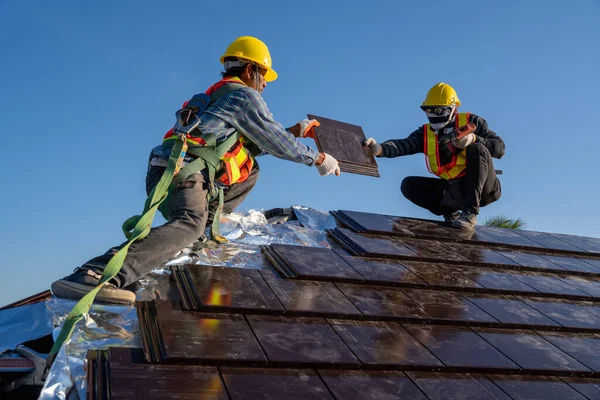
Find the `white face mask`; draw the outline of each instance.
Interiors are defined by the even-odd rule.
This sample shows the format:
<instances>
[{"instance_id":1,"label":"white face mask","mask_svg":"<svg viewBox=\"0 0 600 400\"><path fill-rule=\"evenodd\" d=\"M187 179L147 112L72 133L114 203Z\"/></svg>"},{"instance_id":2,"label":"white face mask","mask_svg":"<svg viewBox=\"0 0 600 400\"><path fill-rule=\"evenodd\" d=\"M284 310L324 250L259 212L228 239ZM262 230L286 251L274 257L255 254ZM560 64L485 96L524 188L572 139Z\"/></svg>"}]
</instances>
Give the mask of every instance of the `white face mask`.
<instances>
[{"instance_id":1,"label":"white face mask","mask_svg":"<svg viewBox=\"0 0 600 400\"><path fill-rule=\"evenodd\" d=\"M442 114L438 114L425 112L426 115L430 123L431 128L436 131L441 129L448 125L453 119L455 113L456 107L452 106L447 108Z\"/></svg>"}]
</instances>

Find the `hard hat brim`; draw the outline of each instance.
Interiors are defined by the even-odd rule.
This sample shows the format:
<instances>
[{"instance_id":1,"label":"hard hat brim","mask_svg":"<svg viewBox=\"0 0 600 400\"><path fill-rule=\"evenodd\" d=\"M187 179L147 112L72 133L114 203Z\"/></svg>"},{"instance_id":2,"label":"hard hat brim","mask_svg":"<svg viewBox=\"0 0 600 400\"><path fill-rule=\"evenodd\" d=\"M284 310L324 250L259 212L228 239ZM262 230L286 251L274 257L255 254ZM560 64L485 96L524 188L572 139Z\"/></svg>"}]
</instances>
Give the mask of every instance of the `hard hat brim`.
<instances>
[{"instance_id":1,"label":"hard hat brim","mask_svg":"<svg viewBox=\"0 0 600 400\"><path fill-rule=\"evenodd\" d=\"M277 79L278 75L273 69L269 68L266 73L265 76L265 81L267 82L271 82Z\"/></svg>"},{"instance_id":2,"label":"hard hat brim","mask_svg":"<svg viewBox=\"0 0 600 400\"><path fill-rule=\"evenodd\" d=\"M267 70L265 77L265 81L267 82L271 82L277 79L278 78L278 74L271 68L266 68ZM226 57L239 57L239 55L231 54L226 54L220 57L220 62L223 64ZM247 60L254 63L260 67L265 69L265 65L256 64L256 62L252 60Z\"/></svg>"}]
</instances>

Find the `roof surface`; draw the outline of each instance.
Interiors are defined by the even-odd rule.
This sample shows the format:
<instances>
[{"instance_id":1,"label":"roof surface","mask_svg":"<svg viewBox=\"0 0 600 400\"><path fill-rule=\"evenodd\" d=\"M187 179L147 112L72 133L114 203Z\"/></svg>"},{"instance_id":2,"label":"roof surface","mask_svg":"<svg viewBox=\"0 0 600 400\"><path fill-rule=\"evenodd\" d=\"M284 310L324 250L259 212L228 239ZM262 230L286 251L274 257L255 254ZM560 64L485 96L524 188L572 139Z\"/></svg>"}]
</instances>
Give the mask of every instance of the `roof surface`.
<instances>
[{"instance_id":1,"label":"roof surface","mask_svg":"<svg viewBox=\"0 0 600 400\"><path fill-rule=\"evenodd\" d=\"M169 289L152 301L140 301L136 304L144 346L136 349L114 348L89 352L88 397L95 399L163 398L260 399L384 399L600 399L600 239L526 231L479 227L469 234L446 227L438 222L337 210L338 227L328 231L333 248L319 248L279 244L262 247L271 267L260 270L195 265L173 266Z\"/></svg>"}]
</instances>

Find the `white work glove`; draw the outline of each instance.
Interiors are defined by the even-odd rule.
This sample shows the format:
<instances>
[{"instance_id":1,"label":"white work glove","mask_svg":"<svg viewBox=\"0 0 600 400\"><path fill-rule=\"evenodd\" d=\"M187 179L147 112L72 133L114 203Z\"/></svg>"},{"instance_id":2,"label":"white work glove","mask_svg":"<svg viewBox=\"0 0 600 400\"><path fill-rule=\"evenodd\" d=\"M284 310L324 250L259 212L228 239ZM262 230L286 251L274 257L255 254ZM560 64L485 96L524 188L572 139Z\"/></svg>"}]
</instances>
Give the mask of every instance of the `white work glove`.
<instances>
[{"instance_id":1,"label":"white work glove","mask_svg":"<svg viewBox=\"0 0 600 400\"><path fill-rule=\"evenodd\" d=\"M376 142L376 140L370 137L363 142L363 146L366 147L368 146L374 156L379 156L382 152L382 146Z\"/></svg>"},{"instance_id":2,"label":"white work glove","mask_svg":"<svg viewBox=\"0 0 600 400\"><path fill-rule=\"evenodd\" d=\"M322 153L324 156L324 158L320 165L316 165L319 172L322 177L327 175L334 174L339 177L340 173L340 168L338 162L335 158L330 155L326 153Z\"/></svg>"},{"instance_id":3,"label":"white work glove","mask_svg":"<svg viewBox=\"0 0 600 400\"><path fill-rule=\"evenodd\" d=\"M314 140L315 136L314 127L316 127L320 126L320 123L315 119L307 120L309 119L305 119L299 122L298 121L299 129L299 137L304 138L313 138Z\"/></svg>"},{"instance_id":4,"label":"white work glove","mask_svg":"<svg viewBox=\"0 0 600 400\"><path fill-rule=\"evenodd\" d=\"M476 137L474 133L470 133L464 137L460 139L458 139L452 140L452 144L457 148L459 149L463 149L475 142L476 138Z\"/></svg>"}]
</instances>

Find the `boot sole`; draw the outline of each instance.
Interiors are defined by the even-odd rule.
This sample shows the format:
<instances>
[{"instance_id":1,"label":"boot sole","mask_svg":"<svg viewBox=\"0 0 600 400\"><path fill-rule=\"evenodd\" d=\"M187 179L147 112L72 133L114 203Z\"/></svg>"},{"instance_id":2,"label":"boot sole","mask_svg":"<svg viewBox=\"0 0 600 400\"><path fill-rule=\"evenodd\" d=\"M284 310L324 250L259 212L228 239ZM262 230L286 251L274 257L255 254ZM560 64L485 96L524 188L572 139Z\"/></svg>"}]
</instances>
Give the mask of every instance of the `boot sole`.
<instances>
[{"instance_id":1,"label":"boot sole","mask_svg":"<svg viewBox=\"0 0 600 400\"><path fill-rule=\"evenodd\" d=\"M64 280L59 280L52 283L51 290L55 297L72 300L79 300L93 289L91 286L81 284ZM108 304L129 305L133 304L136 299L135 293L125 290L104 287L98 291L94 301L98 303Z\"/></svg>"}]
</instances>

